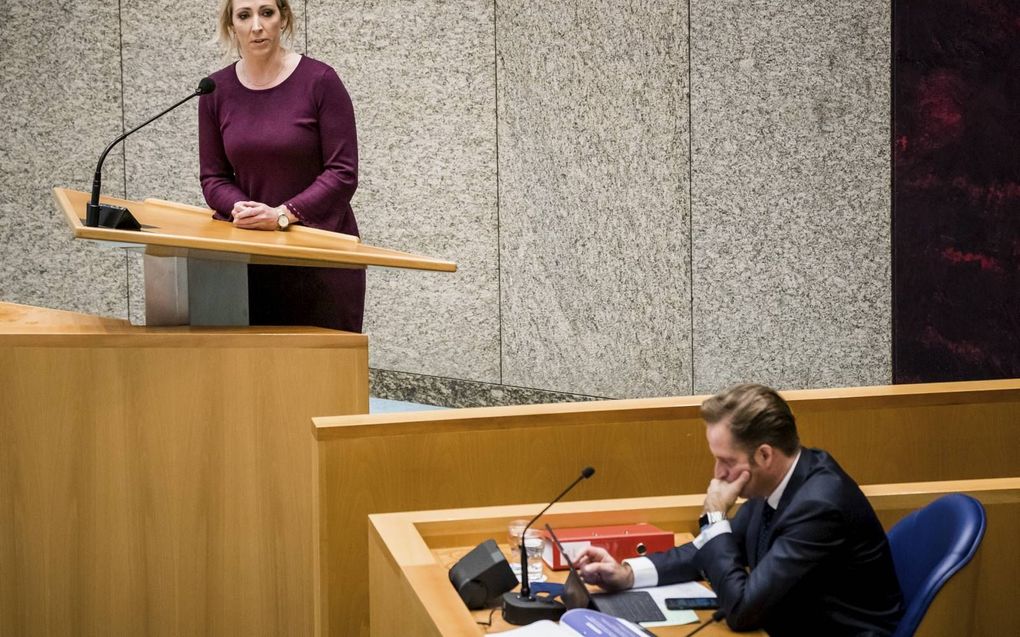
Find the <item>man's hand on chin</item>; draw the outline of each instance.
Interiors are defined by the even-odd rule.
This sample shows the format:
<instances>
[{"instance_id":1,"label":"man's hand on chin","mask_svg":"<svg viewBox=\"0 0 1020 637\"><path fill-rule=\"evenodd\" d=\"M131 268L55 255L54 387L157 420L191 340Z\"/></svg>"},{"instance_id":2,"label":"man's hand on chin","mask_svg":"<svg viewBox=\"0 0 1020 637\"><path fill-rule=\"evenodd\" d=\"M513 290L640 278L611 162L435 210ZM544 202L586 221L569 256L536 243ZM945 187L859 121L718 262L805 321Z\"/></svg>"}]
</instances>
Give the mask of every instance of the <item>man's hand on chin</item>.
<instances>
[{"instance_id":1,"label":"man's hand on chin","mask_svg":"<svg viewBox=\"0 0 1020 637\"><path fill-rule=\"evenodd\" d=\"M712 479L707 491L703 509L704 512L718 512L727 513L734 503L750 479L749 471L743 471L734 482L728 482L718 479Z\"/></svg>"}]
</instances>

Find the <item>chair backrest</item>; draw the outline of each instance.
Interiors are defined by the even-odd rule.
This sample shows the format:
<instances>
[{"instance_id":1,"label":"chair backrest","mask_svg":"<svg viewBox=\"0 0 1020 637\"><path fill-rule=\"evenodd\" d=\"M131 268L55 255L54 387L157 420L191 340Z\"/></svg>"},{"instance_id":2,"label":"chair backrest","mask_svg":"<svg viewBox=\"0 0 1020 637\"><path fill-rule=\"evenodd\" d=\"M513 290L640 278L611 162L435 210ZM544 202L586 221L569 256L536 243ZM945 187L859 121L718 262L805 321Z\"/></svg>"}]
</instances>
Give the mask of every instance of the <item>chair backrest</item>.
<instances>
[{"instance_id":1,"label":"chair backrest","mask_svg":"<svg viewBox=\"0 0 1020 637\"><path fill-rule=\"evenodd\" d=\"M936 594L946 582L970 560L978 548L985 531L986 517L981 503L972 497L961 494L949 494L939 498L923 508L913 512L901 520L889 531L888 536L896 571L905 600L905 613L893 637L908 637L914 634Z\"/></svg>"}]
</instances>

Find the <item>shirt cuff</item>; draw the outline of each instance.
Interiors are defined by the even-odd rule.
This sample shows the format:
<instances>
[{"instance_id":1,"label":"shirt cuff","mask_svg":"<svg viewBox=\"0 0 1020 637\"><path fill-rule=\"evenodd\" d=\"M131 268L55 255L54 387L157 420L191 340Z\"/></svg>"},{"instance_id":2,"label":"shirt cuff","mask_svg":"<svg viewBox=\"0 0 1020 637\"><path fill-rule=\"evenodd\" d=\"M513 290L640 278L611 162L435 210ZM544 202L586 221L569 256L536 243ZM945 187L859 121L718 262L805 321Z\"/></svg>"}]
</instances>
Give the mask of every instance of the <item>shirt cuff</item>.
<instances>
[{"instance_id":1,"label":"shirt cuff","mask_svg":"<svg viewBox=\"0 0 1020 637\"><path fill-rule=\"evenodd\" d=\"M658 573L652 561L646 557L624 559L624 563L630 564L634 577L633 588L638 588L653 587L658 585Z\"/></svg>"},{"instance_id":2,"label":"shirt cuff","mask_svg":"<svg viewBox=\"0 0 1020 637\"><path fill-rule=\"evenodd\" d=\"M696 549L700 549L709 541L719 535L726 533L732 533L732 529L729 520L723 519L704 528L702 531L692 542Z\"/></svg>"}]
</instances>

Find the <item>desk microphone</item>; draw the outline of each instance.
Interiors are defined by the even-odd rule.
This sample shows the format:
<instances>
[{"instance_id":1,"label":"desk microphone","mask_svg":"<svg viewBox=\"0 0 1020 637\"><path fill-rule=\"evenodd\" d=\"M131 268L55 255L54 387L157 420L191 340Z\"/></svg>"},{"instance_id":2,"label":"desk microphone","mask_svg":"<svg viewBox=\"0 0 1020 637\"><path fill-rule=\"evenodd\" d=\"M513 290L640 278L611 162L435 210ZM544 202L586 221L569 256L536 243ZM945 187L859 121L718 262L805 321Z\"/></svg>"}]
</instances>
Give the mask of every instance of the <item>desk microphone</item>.
<instances>
[{"instance_id":1,"label":"desk microphone","mask_svg":"<svg viewBox=\"0 0 1020 637\"><path fill-rule=\"evenodd\" d=\"M714 612L711 617L694 630L687 634L685 637L690 637L695 634L699 632L710 624L717 622L725 618L725 614L723 610L719 609Z\"/></svg>"},{"instance_id":2,"label":"desk microphone","mask_svg":"<svg viewBox=\"0 0 1020 637\"><path fill-rule=\"evenodd\" d=\"M212 93L215 89L215 83L211 78L207 77L202 79L194 92L165 110L129 131L125 132L107 146L99 159L94 176L90 202L86 206L86 216L85 225L89 227L102 227L126 230L141 230L141 226L134 217L126 208L99 203L101 184L101 170L106 157L113 147L129 135L181 105L196 96Z\"/></svg>"},{"instance_id":3,"label":"desk microphone","mask_svg":"<svg viewBox=\"0 0 1020 637\"><path fill-rule=\"evenodd\" d=\"M525 539L527 531L550 507L561 499L582 480L590 478L595 472L593 467L588 466L584 468L576 479L540 512L528 522L522 531L520 548L521 554L521 587L519 593L508 592L503 595L503 617L508 623L516 625L523 625L544 619L557 621L567 608L561 603L548 598L537 598L532 595L528 580L527 561L527 553L525 545Z\"/></svg>"}]
</instances>

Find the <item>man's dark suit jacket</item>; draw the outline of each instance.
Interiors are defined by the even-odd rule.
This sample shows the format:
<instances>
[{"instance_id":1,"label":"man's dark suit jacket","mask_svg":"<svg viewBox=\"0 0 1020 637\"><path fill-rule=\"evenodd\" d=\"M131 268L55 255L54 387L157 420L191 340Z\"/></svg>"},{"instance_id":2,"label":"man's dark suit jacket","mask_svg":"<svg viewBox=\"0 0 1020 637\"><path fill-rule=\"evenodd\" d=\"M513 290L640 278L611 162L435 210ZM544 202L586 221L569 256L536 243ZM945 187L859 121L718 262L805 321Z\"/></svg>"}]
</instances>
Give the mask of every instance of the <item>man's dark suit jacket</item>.
<instances>
[{"instance_id":1,"label":"man's dark suit jacket","mask_svg":"<svg viewBox=\"0 0 1020 637\"><path fill-rule=\"evenodd\" d=\"M728 623L735 630L763 628L771 635L883 635L892 633L903 611L903 601L886 536L869 502L856 484L826 452L805 448L782 496L768 536L768 547L762 556L756 555L763 499L752 499L741 507L731 523L733 533L717 535L698 550L690 543L663 553L648 555L658 570L660 584L707 578L716 592Z\"/></svg>"}]
</instances>

